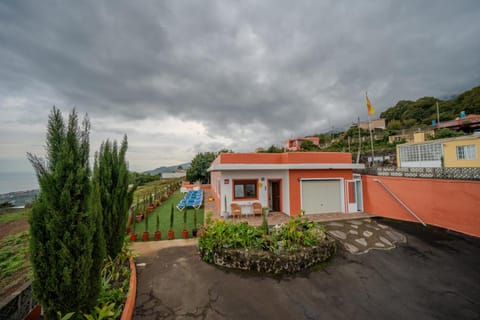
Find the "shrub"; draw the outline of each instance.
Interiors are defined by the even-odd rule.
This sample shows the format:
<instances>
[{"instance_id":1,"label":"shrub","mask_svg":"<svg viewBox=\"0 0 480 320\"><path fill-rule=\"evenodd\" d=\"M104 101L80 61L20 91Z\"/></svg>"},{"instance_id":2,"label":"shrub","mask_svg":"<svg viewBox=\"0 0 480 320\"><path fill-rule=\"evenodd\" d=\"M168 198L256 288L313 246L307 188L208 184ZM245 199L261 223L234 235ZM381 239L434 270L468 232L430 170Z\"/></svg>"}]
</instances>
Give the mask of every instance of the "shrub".
<instances>
[{"instance_id":1,"label":"shrub","mask_svg":"<svg viewBox=\"0 0 480 320\"><path fill-rule=\"evenodd\" d=\"M214 220L203 229L202 236L199 240L199 249L203 260L212 264L214 253L226 248L241 248L249 250L264 250L277 253L284 251L292 252L302 247L315 246L326 237L324 227L316 223L299 218L292 218L285 224L272 228L268 234L265 231L265 226L261 227L256 227L250 226L246 223L241 223L235 224L230 221L218 220Z\"/></svg>"},{"instance_id":2,"label":"shrub","mask_svg":"<svg viewBox=\"0 0 480 320\"><path fill-rule=\"evenodd\" d=\"M105 251L102 228L102 217L98 207L92 206L98 200L96 191L98 184L90 184L89 149L89 138L90 124L87 118L79 125L75 109L70 115L67 123L60 112L54 107L49 117L46 142L46 161L32 154L27 155L35 170L40 188L40 194L34 202L30 219L30 259L33 271L32 289L35 296L42 306L47 319L57 318L57 310L63 314L70 312L87 311L92 309L97 299L100 287L100 271Z\"/></svg>"},{"instance_id":3,"label":"shrub","mask_svg":"<svg viewBox=\"0 0 480 320\"><path fill-rule=\"evenodd\" d=\"M113 143L108 140L102 143L99 152L95 156L93 180L98 184L100 201L99 205L103 214L103 232L105 240L107 254L113 258L120 252L123 244L124 231L128 216L128 210L132 202L135 188L128 189L128 168L125 156L128 147L127 136L124 137L119 149L115 140Z\"/></svg>"}]
</instances>

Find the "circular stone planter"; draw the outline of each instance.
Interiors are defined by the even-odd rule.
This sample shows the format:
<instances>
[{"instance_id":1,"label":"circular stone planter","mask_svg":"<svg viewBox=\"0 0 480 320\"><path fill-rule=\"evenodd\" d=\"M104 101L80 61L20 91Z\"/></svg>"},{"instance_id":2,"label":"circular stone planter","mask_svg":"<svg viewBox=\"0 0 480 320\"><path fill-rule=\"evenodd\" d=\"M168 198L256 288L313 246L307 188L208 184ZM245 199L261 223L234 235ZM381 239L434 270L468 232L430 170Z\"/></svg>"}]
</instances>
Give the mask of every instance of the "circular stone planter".
<instances>
[{"instance_id":1,"label":"circular stone planter","mask_svg":"<svg viewBox=\"0 0 480 320\"><path fill-rule=\"evenodd\" d=\"M222 267L236 269L260 272L261 273L277 274L288 273L294 273L305 270L317 264L328 260L336 251L335 240L328 238L317 246L300 248L294 252L286 252L274 253L269 251L238 249L223 249L213 253L214 264Z\"/></svg>"}]
</instances>

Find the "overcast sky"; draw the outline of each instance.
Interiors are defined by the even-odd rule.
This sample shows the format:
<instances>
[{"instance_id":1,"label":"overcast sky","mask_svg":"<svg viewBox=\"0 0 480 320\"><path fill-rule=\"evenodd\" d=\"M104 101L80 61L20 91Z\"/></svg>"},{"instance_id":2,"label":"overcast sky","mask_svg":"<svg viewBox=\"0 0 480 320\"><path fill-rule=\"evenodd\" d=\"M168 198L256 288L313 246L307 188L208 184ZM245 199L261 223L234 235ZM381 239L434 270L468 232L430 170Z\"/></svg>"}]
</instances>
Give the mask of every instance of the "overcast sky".
<instances>
[{"instance_id":1,"label":"overcast sky","mask_svg":"<svg viewBox=\"0 0 480 320\"><path fill-rule=\"evenodd\" d=\"M227 148L236 151L252 151L256 148L282 143L286 138L343 128L360 117L366 120L365 92L366 90L378 114L401 99L416 99L423 96L446 97L480 85L480 1L385 1L94 1L0 1L0 171L30 171L31 167L25 158L26 151L44 155L46 121L54 104L67 115L74 106L81 115L88 113L92 123L91 150L97 150L101 141L108 138L120 140L127 133L129 140L128 159L132 170L141 171L190 161L197 152Z\"/></svg>"}]
</instances>

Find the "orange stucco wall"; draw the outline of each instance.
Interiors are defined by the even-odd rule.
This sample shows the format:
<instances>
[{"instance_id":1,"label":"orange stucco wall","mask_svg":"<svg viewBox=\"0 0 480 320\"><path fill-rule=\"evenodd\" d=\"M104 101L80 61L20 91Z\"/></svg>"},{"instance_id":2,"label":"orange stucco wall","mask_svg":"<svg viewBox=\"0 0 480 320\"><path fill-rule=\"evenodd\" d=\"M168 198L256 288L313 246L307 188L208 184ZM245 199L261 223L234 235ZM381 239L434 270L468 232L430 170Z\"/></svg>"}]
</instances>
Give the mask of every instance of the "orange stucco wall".
<instances>
[{"instance_id":1,"label":"orange stucco wall","mask_svg":"<svg viewBox=\"0 0 480 320\"><path fill-rule=\"evenodd\" d=\"M469 235L480 236L480 182L473 181L448 180L373 176L364 175L362 179L364 202L364 211L380 216L390 218L409 221L416 221L381 185L373 180L379 179L418 216L427 224L433 225L461 232Z\"/></svg>"},{"instance_id":2,"label":"orange stucco wall","mask_svg":"<svg viewBox=\"0 0 480 320\"><path fill-rule=\"evenodd\" d=\"M298 216L300 212L301 208L300 181L300 179L313 178L342 178L346 180L352 180L352 169L333 169L329 170L289 170L290 192L290 216Z\"/></svg>"}]
</instances>

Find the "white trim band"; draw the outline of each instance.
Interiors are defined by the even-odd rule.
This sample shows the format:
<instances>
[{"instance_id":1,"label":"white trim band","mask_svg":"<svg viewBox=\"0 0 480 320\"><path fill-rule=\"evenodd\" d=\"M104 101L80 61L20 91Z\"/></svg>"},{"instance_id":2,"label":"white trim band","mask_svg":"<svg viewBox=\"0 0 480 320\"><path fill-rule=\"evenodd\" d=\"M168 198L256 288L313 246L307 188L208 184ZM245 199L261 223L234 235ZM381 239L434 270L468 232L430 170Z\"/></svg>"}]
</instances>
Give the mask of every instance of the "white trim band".
<instances>
[{"instance_id":1,"label":"white trim band","mask_svg":"<svg viewBox=\"0 0 480 320\"><path fill-rule=\"evenodd\" d=\"M331 169L365 169L365 164L341 163L303 163L301 164L212 164L208 170L208 172L215 171L255 170L284 170L307 169L322 169L326 170Z\"/></svg>"}]
</instances>

